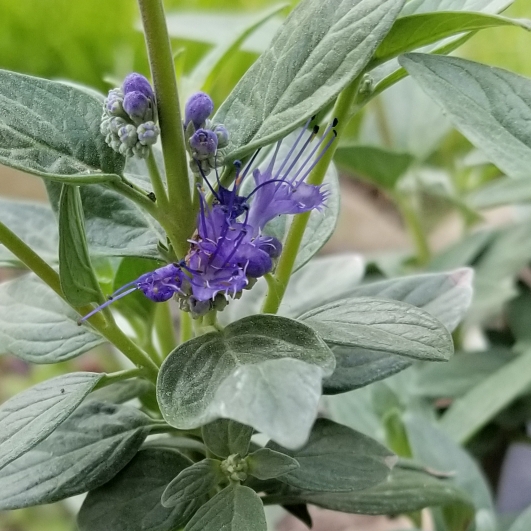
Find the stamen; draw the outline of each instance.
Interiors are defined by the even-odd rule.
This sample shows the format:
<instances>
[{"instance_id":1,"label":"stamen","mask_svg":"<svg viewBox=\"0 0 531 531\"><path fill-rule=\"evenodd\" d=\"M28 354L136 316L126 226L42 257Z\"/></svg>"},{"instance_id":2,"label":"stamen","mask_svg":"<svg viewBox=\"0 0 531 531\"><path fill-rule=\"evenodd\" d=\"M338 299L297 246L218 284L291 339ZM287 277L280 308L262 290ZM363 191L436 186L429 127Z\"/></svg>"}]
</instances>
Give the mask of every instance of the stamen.
<instances>
[{"instance_id":1,"label":"stamen","mask_svg":"<svg viewBox=\"0 0 531 531\"><path fill-rule=\"evenodd\" d=\"M332 143L337 137L337 133L334 129L332 137L321 151L317 157L308 169L300 179L297 183L293 183L292 182L293 186L297 186L301 182L305 180L308 175L319 162L326 152L330 147Z\"/></svg>"},{"instance_id":2,"label":"stamen","mask_svg":"<svg viewBox=\"0 0 531 531\"><path fill-rule=\"evenodd\" d=\"M327 128L317 144L311 152L295 174L290 180L291 183L293 183L303 170L308 163L313 157L329 133L333 126L331 123Z\"/></svg>"},{"instance_id":3,"label":"stamen","mask_svg":"<svg viewBox=\"0 0 531 531\"><path fill-rule=\"evenodd\" d=\"M303 154L306 149L310 143L316 136L319 130L319 126L316 125L306 141L293 161L289 167L286 171L284 175L284 180L289 174ZM280 177L279 173L274 177Z\"/></svg>"},{"instance_id":4,"label":"stamen","mask_svg":"<svg viewBox=\"0 0 531 531\"><path fill-rule=\"evenodd\" d=\"M205 239L206 238L208 233L206 223L205 208L204 197L201 191L201 189L200 185L197 185L199 190L200 190L199 196L200 200L200 221L203 229L204 235Z\"/></svg>"},{"instance_id":5,"label":"stamen","mask_svg":"<svg viewBox=\"0 0 531 531\"><path fill-rule=\"evenodd\" d=\"M240 184L242 182L248 173L255 160L260 152L262 148L258 148L253 155L247 165L240 180Z\"/></svg>"},{"instance_id":6,"label":"stamen","mask_svg":"<svg viewBox=\"0 0 531 531\"><path fill-rule=\"evenodd\" d=\"M307 129L312 120L316 117L314 115L306 122L298 136L296 140L290 149L283 162L281 166L278 170L275 178L278 178L281 172L295 150L297 146Z\"/></svg>"},{"instance_id":7,"label":"stamen","mask_svg":"<svg viewBox=\"0 0 531 531\"><path fill-rule=\"evenodd\" d=\"M139 289L136 285L135 287L128 290L118 295L111 298L102 304L93 309L93 310L84 316L77 320L77 324L80 325L94 315L111 304L120 299Z\"/></svg>"},{"instance_id":8,"label":"stamen","mask_svg":"<svg viewBox=\"0 0 531 531\"><path fill-rule=\"evenodd\" d=\"M203 180L207 185L213 195L218 202L220 202L220 198L208 180L201 167L199 163L196 159L194 159L196 163L201 174ZM217 174L217 169L216 171L216 176Z\"/></svg>"}]
</instances>

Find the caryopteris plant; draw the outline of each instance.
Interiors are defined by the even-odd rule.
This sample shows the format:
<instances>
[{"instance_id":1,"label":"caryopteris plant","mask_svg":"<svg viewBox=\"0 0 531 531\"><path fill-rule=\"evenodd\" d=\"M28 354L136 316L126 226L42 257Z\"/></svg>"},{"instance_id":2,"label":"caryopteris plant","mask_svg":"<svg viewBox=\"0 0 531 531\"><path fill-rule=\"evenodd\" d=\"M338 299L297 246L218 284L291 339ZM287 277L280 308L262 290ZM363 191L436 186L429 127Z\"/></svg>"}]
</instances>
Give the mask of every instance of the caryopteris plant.
<instances>
[{"instance_id":1,"label":"caryopteris plant","mask_svg":"<svg viewBox=\"0 0 531 531\"><path fill-rule=\"evenodd\" d=\"M181 105L161 0L138 0L151 68L151 80L132 72L105 97L86 88L0 71L0 162L44 179L51 207L3 200L0 218L1 265L27 268L28 273L0 286L0 349L32 363L56 363L70 359L106 342L123 355L122 370L111 373L76 372L57 376L14 396L0 407L0 510L8 510L49 503L87 492L77 520L80 531L266 531L265 505L278 503L309 524L306 503L347 512L396 515L438 505L457 507L461 525L471 520L469 497L451 478L405 458L411 457L402 423L388 415L384 423L389 449L372 438L337 422L333 408L320 407L321 394L343 394L404 370L417 360L442 362L453 355L452 332L471 302L471 272L467 269L395 279L359 286L364 266L356 255L314 258L333 231L338 214L339 182L332 160L347 126L372 98L406 75L394 58L422 46L428 54L404 56L402 63L415 77L451 61L437 54L448 52L482 27L524 23L480 12L441 12L433 2L390 0L302 0L292 11L270 44L217 110L201 86ZM174 334L171 309L179 312L179 341ZM469 2L488 13L492 2ZM444 80L459 85L458 75Z\"/></svg>"}]
</instances>

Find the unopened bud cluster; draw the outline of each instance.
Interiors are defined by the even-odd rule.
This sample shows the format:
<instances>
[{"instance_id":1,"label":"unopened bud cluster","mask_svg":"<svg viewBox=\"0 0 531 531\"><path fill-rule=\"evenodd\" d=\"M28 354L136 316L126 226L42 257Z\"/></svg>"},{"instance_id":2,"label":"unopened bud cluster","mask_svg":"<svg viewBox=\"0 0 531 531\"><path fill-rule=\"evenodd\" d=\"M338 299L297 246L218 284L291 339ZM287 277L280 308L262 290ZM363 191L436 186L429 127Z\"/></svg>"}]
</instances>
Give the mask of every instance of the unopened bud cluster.
<instances>
[{"instance_id":1,"label":"unopened bud cluster","mask_svg":"<svg viewBox=\"0 0 531 531\"><path fill-rule=\"evenodd\" d=\"M213 111L214 106L210 96L202 92L197 92L190 97L187 102L185 108L185 119L184 123L185 133L187 140L187 147L191 156L190 167L193 172L198 175L208 175L212 169L224 165L223 155L218 150L222 149L228 145L229 141L229 135L227 129L221 124L215 125L208 119Z\"/></svg>"},{"instance_id":2,"label":"unopened bud cluster","mask_svg":"<svg viewBox=\"0 0 531 531\"><path fill-rule=\"evenodd\" d=\"M242 482L246 480L248 475L248 464L246 458L242 458L239 454L232 454L224 460L221 464L221 470L228 479L232 481Z\"/></svg>"},{"instance_id":3,"label":"unopened bud cluster","mask_svg":"<svg viewBox=\"0 0 531 531\"><path fill-rule=\"evenodd\" d=\"M125 79L121 88L116 88L111 90L104 102L102 119L100 127L100 131L105 137L106 142L112 149L126 157L132 157L147 158L149 151L149 147L155 144L160 133L157 123L157 115L155 97L153 90L148 80L139 73L131 73Z\"/></svg>"}]
</instances>

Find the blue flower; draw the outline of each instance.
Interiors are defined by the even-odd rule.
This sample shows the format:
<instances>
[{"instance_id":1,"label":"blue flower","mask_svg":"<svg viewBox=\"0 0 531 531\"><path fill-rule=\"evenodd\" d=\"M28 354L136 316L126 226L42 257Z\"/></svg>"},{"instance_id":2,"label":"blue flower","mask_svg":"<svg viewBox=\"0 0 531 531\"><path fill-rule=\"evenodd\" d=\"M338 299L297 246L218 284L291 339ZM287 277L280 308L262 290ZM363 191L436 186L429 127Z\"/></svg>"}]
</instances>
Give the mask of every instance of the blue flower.
<instances>
[{"instance_id":1,"label":"blue flower","mask_svg":"<svg viewBox=\"0 0 531 531\"><path fill-rule=\"evenodd\" d=\"M208 117L212 114L214 107L213 102L209 95L203 92L197 92L188 99L185 105L185 128L191 121L196 129L203 127Z\"/></svg>"}]
</instances>

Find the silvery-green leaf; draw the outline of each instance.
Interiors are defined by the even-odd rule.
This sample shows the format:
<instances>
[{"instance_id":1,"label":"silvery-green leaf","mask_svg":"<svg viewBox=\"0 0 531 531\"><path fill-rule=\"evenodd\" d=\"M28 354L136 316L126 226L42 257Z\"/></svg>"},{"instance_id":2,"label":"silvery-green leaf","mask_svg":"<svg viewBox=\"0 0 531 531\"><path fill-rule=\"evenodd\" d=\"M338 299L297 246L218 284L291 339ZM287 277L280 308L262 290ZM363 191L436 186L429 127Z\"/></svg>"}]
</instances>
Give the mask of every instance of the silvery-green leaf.
<instances>
[{"instance_id":1,"label":"silvery-green leaf","mask_svg":"<svg viewBox=\"0 0 531 531\"><path fill-rule=\"evenodd\" d=\"M208 333L184 343L170 354L160 370L157 387L157 395L162 414L169 424L181 429L196 428L221 417L229 418L250 426L288 447L294 448L302 445L306 440L316 415L321 388L321 379L332 372L334 365L333 355L321 338L308 326L290 319L269 315L255 315L228 325L223 331Z\"/></svg>"},{"instance_id":2,"label":"silvery-green leaf","mask_svg":"<svg viewBox=\"0 0 531 531\"><path fill-rule=\"evenodd\" d=\"M0 163L52 180L76 183L93 183L119 179L126 159L108 147L100 130L103 98L94 96L86 92L65 84L6 71L0 71Z\"/></svg>"},{"instance_id":3,"label":"silvery-green leaf","mask_svg":"<svg viewBox=\"0 0 531 531\"><path fill-rule=\"evenodd\" d=\"M58 258L58 239L57 222L50 208L43 204L10 200L0 198L0 220L43 259L49 263L56 263ZM21 267L21 262L4 247L0 245L0 266Z\"/></svg>"},{"instance_id":4,"label":"silvery-green leaf","mask_svg":"<svg viewBox=\"0 0 531 531\"><path fill-rule=\"evenodd\" d=\"M49 435L63 422L67 419L103 376L103 374L77 372L56 377L38 384L16 395L0 406L0 469L30 450Z\"/></svg>"},{"instance_id":5,"label":"silvery-green leaf","mask_svg":"<svg viewBox=\"0 0 531 531\"><path fill-rule=\"evenodd\" d=\"M345 299L324 305L302 315L300 320L314 328L328 344L347 346L358 349L362 352L367 350L400 355L409 358L436 361L447 361L453 353L453 345L450 333L440 322L425 311L406 303L378 298L360 297Z\"/></svg>"},{"instance_id":6,"label":"silvery-green leaf","mask_svg":"<svg viewBox=\"0 0 531 531\"><path fill-rule=\"evenodd\" d=\"M272 450L269 448L260 448L249 455L246 459L249 474L259 479L264 480L275 478L286 474L299 468L299 464L297 460L283 453Z\"/></svg>"},{"instance_id":7,"label":"silvery-green leaf","mask_svg":"<svg viewBox=\"0 0 531 531\"><path fill-rule=\"evenodd\" d=\"M139 451L135 457L109 482L90 492L85 499L78 515L78 527L80 531L174 531L186 523L202 500L197 500L197 504L193 502L185 507L164 508L161 503L161 496L169 482L184 469L192 464L188 458L176 451L167 449L146 448Z\"/></svg>"},{"instance_id":8,"label":"silvery-green leaf","mask_svg":"<svg viewBox=\"0 0 531 531\"><path fill-rule=\"evenodd\" d=\"M168 507L182 506L198 498L206 496L223 480L226 479L220 468L221 461L208 458L197 462L181 471L167 486L162 495L161 502L164 507Z\"/></svg>"},{"instance_id":9,"label":"silvery-green leaf","mask_svg":"<svg viewBox=\"0 0 531 531\"><path fill-rule=\"evenodd\" d=\"M0 476L0 510L9 510L58 501L82 493L100 486L114 477L135 455L149 432L150 418L135 408L124 406L118 406L95 401L91 401L81 406L45 439L29 451L2 469Z\"/></svg>"},{"instance_id":10,"label":"silvery-green leaf","mask_svg":"<svg viewBox=\"0 0 531 531\"><path fill-rule=\"evenodd\" d=\"M79 187L63 184L60 198L59 217L59 275L62 290L66 299L72 306L79 307L94 302L102 302L102 294L91 263L86 242L84 216Z\"/></svg>"},{"instance_id":11,"label":"silvery-green leaf","mask_svg":"<svg viewBox=\"0 0 531 531\"><path fill-rule=\"evenodd\" d=\"M439 104L460 132L485 153L488 158L510 177L529 177L529 167L531 163L531 133L528 126L531 116L531 80L508 71L453 57L434 56L425 54L407 54L401 57L400 62L431 98Z\"/></svg>"},{"instance_id":12,"label":"silvery-green leaf","mask_svg":"<svg viewBox=\"0 0 531 531\"><path fill-rule=\"evenodd\" d=\"M316 421L308 441L303 447L297 450L288 450L270 441L267 447L278 452L283 453L295 459L299 463L299 467L278 477L279 481L301 490L340 492L349 492L366 489L386 480L397 459L393 453L374 440L347 427L324 418L320 418Z\"/></svg>"},{"instance_id":13,"label":"silvery-green leaf","mask_svg":"<svg viewBox=\"0 0 531 531\"><path fill-rule=\"evenodd\" d=\"M531 526L531 507L523 512L516 520L510 528L509 531L527 531Z\"/></svg>"},{"instance_id":14,"label":"silvery-green leaf","mask_svg":"<svg viewBox=\"0 0 531 531\"><path fill-rule=\"evenodd\" d=\"M185 527L183 531L251 531L267 531L267 526L263 506L259 496L249 487L234 485L226 488L218 493L199 509Z\"/></svg>"},{"instance_id":15,"label":"silvery-green leaf","mask_svg":"<svg viewBox=\"0 0 531 531\"><path fill-rule=\"evenodd\" d=\"M250 443L253 432L253 428L229 419L218 419L202 427L202 437L207 448L216 455L225 458L233 454L238 454L243 457L248 453Z\"/></svg>"},{"instance_id":16,"label":"silvery-green leaf","mask_svg":"<svg viewBox=\"0 0 531 531\"><path fill-rule=\"evenodd\" d=\"M354 3L349 0L332 0L324 3L320 0L305 0L294 9L276 35L271 45L247 72L219 109L214 118L215 122L223 123L231 132L231 141L227 156L232 160L243 157L261 146L266 145L287 134L337 97L340 92L361 73L378 45L388 32L403 5L405 0L360 0Z\"/></svg>"},{"instance_id":17,"label":"silvery-green leaf","mask_svg":"<svg viewBox=\"0 0 531 531\"><path fill-rule=\"evenodd\" d=\"M498 13L502 11L512 4L515 0L409 0L401 11L401 16L441 11L466 11L473 12Z\"/></svg>"},{"instance_id":18,"label":"silvery-green leaf","mask_svg":"<svg viewBox=\"0 0 531 531\"><path fill-rule=\"evenodd\" d=\"M77 325L78 314L39 279L31 275L26 275L0 285L0 354L10 353L20 358L33 363L55 363L75 357L106 341L100 336L95 334L87 327Z\"/></svg>"}]
</instances>

